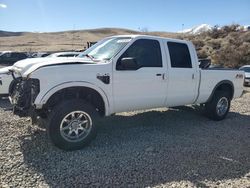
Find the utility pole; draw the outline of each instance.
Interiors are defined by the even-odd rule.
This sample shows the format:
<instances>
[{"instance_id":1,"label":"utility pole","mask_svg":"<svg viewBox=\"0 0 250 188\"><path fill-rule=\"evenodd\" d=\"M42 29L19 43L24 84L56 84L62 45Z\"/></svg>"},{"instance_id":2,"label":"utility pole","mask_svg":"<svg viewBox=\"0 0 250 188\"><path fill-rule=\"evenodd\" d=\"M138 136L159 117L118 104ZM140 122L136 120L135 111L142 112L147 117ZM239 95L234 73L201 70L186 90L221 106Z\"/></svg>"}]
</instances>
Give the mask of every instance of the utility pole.
<instances>
[{"instance_id":1,"label":"utility pole","mask_svg":"<svg viewBox=\"0 0 250 188\"><path fill-rule=\"evenodd\" d=\"M75 31L75 24L73 25L72 38L72 52L74 49L74 39L75 35L74 37Z\"/></svg>"},{"instance_id":2,"label":"utility pole","mask_svg":"<svg viewBox=\"0 0 250 188\"><path fill-rule=\"evenodd\" d=\"M182 24L182 38L184 38L184 24Z\"/></svg>"}]
</instances>

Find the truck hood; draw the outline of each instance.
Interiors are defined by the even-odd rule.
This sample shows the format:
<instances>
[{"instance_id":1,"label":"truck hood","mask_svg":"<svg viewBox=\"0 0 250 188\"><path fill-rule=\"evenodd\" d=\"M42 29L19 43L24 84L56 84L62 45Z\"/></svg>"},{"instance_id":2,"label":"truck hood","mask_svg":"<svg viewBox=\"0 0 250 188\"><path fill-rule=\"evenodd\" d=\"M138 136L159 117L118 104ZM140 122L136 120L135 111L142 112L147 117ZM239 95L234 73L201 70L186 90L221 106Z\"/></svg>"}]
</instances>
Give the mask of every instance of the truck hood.
<instances>
[{"instance_id":1,"label":"truck hood","mask_svg":"<svg viewBox=\"0 0 250 188\"><path fill-rule=\"evenodd\" d=\"M54 57L50 57L48 58L32 58L19 61L14 64L11 69L12 70L20 76L25 77L32 72L41 67L49 66L54 65L73 64L79 63L80 64L84 64L97 63L89 59L82 57L81 58L75 57L70 58L68 57L58 57L52 58ZM98 63L100 63L99 61Z\"/></svg>"}]
</instances>

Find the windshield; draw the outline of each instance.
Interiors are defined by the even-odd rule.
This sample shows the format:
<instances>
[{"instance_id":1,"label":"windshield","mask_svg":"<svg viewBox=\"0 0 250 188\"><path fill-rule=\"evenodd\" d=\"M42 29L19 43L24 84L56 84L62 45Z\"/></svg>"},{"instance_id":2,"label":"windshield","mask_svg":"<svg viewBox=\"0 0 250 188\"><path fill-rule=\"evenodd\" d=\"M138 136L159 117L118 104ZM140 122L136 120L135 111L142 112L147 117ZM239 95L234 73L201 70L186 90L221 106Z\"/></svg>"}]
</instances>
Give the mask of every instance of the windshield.
<instances>
[{"instance_id":1,"label":"windshield","mask_svg":"<svg viewBox=\"0 0 250 188\"><path fill-rule=\"evenodd\" d=\"M120 37L116 38L111 38L105 39L99 42L79 55L78 57L82 57L87 56L92 58L96 60L108 60L112 58L118 53L130 42L131 38L129 37Z\"/></svg>"},{"instance_id":2,"label":"windshield","mask_svg":"<svg viewBox=\"0 0 250 188\"><path fill-rule=\"evenodd\" d=\"M250 67L243 67L239 69L242 70L246 72L249 72L250 74Z\"/></svg>"}]
</instances>

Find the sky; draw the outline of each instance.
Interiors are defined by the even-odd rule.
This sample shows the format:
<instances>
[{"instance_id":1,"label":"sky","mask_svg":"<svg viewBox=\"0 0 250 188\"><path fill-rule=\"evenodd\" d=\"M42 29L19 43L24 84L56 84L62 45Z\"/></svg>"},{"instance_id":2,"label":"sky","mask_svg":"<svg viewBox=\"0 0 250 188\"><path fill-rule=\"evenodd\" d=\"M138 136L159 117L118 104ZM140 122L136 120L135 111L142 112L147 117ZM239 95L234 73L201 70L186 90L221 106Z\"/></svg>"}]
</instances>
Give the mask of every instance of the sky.
<instances>
[{"instance_id":1,"label":"sky","mask_svg":"<svg viewBox=\"0 0 250 188\"><path fill-rule=\"evenodd\" d=\"M218 25L220 26L232 24L250 25L250 0L0 0L0 30L13 31L48 32L71 30L88 29L108 27L117 28L125 28L135 30L147 29L149 31L165 31L174 32L178 31L202 24Z\"/></svg>"}]
</instances>

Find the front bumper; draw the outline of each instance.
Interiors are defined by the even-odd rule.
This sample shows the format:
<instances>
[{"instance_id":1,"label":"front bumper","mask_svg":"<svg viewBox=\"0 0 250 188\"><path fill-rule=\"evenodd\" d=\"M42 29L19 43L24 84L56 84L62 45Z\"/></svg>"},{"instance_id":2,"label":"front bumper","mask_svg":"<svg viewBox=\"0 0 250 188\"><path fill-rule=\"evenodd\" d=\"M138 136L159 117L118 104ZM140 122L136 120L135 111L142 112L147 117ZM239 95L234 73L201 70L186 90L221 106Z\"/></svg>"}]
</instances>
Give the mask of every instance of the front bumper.
<instances>
[{"instance_id":1,"label":"front bumper","mask_svg":"<svg viewBox=\"0 0 250 188\"><path fill-rule=\"evenodd\" d=\"M245 86L250 86L250 78L245 78L244 83Z\"/></svg>"},{"instance_id":2,"label":"front bumper","mask_svg":"<svg viewBox=\"0 0 250 188\"><path fill-rule=\"evenodd\" d=\"M21 116L19 117L29 116L33 113L34 109L34 104L35 99L39 92L40 91L39 80L35 79L30 79L26 80L21 80L17 82L16 83L13 87L13 91L9 98L11 103L13 106L13 110L14 114Z\"/></svg>"}]
</instances>

